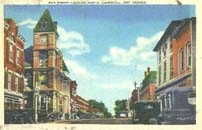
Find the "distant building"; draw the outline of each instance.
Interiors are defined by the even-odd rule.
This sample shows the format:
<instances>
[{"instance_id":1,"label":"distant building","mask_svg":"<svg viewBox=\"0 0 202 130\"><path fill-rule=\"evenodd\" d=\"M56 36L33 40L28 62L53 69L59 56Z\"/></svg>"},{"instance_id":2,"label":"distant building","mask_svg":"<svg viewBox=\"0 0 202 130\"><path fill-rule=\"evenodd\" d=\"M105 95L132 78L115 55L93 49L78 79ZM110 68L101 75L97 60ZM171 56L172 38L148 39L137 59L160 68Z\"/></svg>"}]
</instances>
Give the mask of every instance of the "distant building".
<instances>
[{"instance_id":1,"label":"distant building","mask_svg":"<svg viewBox=\"0 0 202 130\"><path fill-rule=\"evenodd\" d=\"M24 74L23 76L24 70L24 48L25 40L19 33L18 27L15 22L14 20L9 18L10 19L4 19L4 76L4 103L4 110L10 110L19 109L23 109L24 107L23 95L24 83Z\"/></svg>"},{"instance_id":2,"label":"distant building","mask_svg":"<svg viewBox=\"0 0 202 130\"><path fill-rule=\"evenodd\" d=\"M156 71L151 71L149 66L147 69L148 70L144 72L144 78L142 82L142 85L140 89L140 100L147 101L153 101L155 100L155 96L156 82Z\"/></svg>"},{"instance_id":3,"label":"distant building","mask_svg":"<svg viewBox=\"0 0 202 130\"><path fill-rule=\"evenodd\" d=\"M196 40L196 18L189 18L185 19L173 21L172 21L161 38L153 50L157 52L158 58L157 64L158 68L157 88L156 93L157 99L158 99L167 104L162 107L168 107L165 109L171 109L172 105L171 101L173 100L171 96L167 95L166 97L162 97L163 92L167 91L174 88L180 88L195 87L196 85Z\"/></svg>"},{"instance_id":4,"label":"distant building","mask_svg":"<svg viewBox=\"0 0 202 130\"><path fill-rule=\"evenodd\" d=\"M70 84L70 118L71 118L75 119L77 114L79 110L79 107L77 103L77 94L76 89L77 91L77 85L76 81L71 81Z\"/></svg>"},{"instance_id":5,"label":"distant building","mask_svg":"<svg viewBox=\"0 0 202 130\"><path fill-rule=\"evenodd\" d=\"M85 113L89 113L90 111L90 106L88 101L81 97L82 96L77 95L76 100L79 110L80 111Z\"/></svg>"}]
</instances>

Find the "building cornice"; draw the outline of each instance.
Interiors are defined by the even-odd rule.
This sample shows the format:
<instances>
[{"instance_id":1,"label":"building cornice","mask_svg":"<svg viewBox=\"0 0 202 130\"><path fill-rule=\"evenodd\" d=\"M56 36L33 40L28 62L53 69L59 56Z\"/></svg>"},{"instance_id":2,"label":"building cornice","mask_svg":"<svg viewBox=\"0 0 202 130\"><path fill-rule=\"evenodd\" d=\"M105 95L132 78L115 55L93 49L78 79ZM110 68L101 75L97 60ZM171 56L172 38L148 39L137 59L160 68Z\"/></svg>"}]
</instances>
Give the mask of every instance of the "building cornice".
<instances>
[{"instance_id":1,"label":"building cornice","mask_svg":"<svg viewBox=\"0 0 202 130\"><path fill-rule=\"evenodd\" d=\"M166 82L158 86L155 92L158 93L158 92L170 87L171 86L174 84L179 82L191 76L192 74L190 71L189 73L182 75L181 75Z\"/></svg>"}]
</instances>

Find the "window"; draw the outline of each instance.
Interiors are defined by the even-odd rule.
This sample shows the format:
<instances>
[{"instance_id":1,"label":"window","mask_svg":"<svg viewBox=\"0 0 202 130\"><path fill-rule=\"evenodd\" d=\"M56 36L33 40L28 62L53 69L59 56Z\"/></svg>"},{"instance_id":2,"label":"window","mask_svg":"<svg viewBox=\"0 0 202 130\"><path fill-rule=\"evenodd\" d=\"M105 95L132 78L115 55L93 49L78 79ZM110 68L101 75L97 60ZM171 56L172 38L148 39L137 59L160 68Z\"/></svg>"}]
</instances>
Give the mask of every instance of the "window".
<instances>
[{"instance_id":1,"label":"window","mask_svg":"<svg viewBox=\"0 0 202 130\"><path fill-rule=\"evenodd\" d=\"M184 61L184 58L183 57L184 53L182 47L179 51L179 61L178 59L179 63L178 61L179 65L179 72L181 73L184 68L184 63L183 65Z\"/></svg>"},{"instance_id":2,"label":"window","mask_svg":"<svg viewBox=\"0 0 202 130\"><path fill-rule=\"evenodd\" d=\"M48 67L48 52L46 51L40 51L39 54L39 66L42 67Z\"/></svg>"},{"instance_id":3,"label":"window","mask_svg":"<svg viewBox=\"0 0 202 130\"><path fill-rule=\"evenodd\" d=\"M163 106L166 110L167 106L167 99L165 94L163 98L164 104Z\"/></svg>"},{"instance_id":4,"label":"window","mask_svg":"<svg viewBox=\"0 0 202 130\"><path fill-rule=\"evenodd\" d=\"M16 64L19 65L20 65L20 52L21 51L17 50L16 59Z\"/></svg>"},{"instance_id":5,"label":"window","mask_svg":"<svg viewBox=\"0 0 202 130\"><path fill-rule=\"evenodd\" d=\"M13 62L13 45L11 44L9 44L9 61Z\"/></svg>"},{"instance_id":6,"label":"window","mask_svg":"<svg viewBox=\"0 0 202 130\"><path fill-rule=\"evenodd\" d=\"M190 68L191 64L191 45L189 41L186 46L186 62L187 68Z\"/></svg>"},{"instance_id":7,"label":"window","mask_svg":"<svg viewBox=\"0 0 202 130\"><path fill-rule=\"evenodd\" d=\"M159 50L159 58L158 56L159 60L159 64L161 61L161 50Z\"/></svg>"},{"instance_id":8,"label":"window","mask_svg":"<svg viewBox=\"0 0 202 130\"><path fill-rule=\"evenodd\" d=\"M171 56L170 59L170 80L173 76L173 56Z\"/></svg>"},{"instance_id":9,"label":"window","mask_svg":"<svg viewBox=\"0 0 202 130\"><path fill-rule=\"evenodd\" d=\"M173 46L171 41L170 43L170 52L174 51L173 50Z\"/></svg>"},{"instance_id":10,"label":"window","mask_svg":"<svg viewBox=\"0 0 202 130\"><path fill-rule=\"evenodd\" d=\"M163 48L163 56L166 57L166 55L167 43L166 43Z\"/></svg>"},{"instance_id":11,"label":"window","mask_svg":"<svg viewBox=\"0 0 202 130\"><path fill-rule=\"evenodd\" d=\"M172 109L172 105L171 94L169 93L167 97L168 102L167 100L168 106L167 104L168 108L168 109Z\"/></svg>"},{"instance_id":12,"label":"window","mask_svg":"<svg viewBox=\"0 0 202 130\"><path fill-rule=\"evenodd\" d=\"M9 38L12 44L13 42L14 44L14 36L10 36ZM12 34L13 34L13 33L12 32Z\"/></svg>"},{"instance_id":13,"label":"window","mask_svg":"<svg viewBox=\"0 0 202 130\"><path fill-rule=\"evenodd\" d=\"M166 68L167 70L166 66L166 62L164 62L164 83L166 80Z\"/></svg>"},{"instance_id":14,"label":"window","mask_svg":"<svg viewBox=\"0 0 202 130\"><path fill-rule=\"evenodd\" d=\"M40 85L44 85L48 86L49 79L48 76L48 72L44 71L41 71L38 78Z\"/></svg>"},{"instance_id":15,"label":"window","mask_svg":"<svg viewBox=\"0 0 202 130\"><path fill-rule=\"evenodd\" d=\"M11 73L8 73L8 90L11 90L12 82L12 77Z\"/></svg>"},{"instance_id":16,"label":"window","mask_svg":"<svg viewBox=\"0 0 202 130\"><path fill-rule=\"evenodd\" d=\"M18 92L19 86L19 82L18 77L15 77L15 84L16 92Z\"/></svg>"},{"instance_id":17,"label":"window","mask_svg":"<svg viewBox=\"0 0 202 130\"><path fill-rule=\"evenodd\" d=\"M161 66L159 66L159 72L158 70L159 74L158 72L159 78L159 85L161 82Z\"/></svg>"}]
</instances>

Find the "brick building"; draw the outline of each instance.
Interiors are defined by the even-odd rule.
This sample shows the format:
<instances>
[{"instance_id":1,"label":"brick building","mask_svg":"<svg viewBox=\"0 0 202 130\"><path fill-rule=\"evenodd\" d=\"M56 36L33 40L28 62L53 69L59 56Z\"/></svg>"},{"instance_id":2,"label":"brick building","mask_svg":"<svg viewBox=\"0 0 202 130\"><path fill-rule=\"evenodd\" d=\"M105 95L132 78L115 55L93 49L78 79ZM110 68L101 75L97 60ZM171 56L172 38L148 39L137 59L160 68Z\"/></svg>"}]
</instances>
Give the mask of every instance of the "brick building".
<instances>
[{"instance_id":1,"label":"brick building","mask_svg":"<svg viewBox=\"0 0 202 130\"><path fill-rule=\"evenodd\" d=\"M140 100L145 101L153 101L155 100L155 96L156 82L156 71L150 71L150 66L149 68L148 66L147 71L144 72L144 78L142 82L142 85L140 89Z\"/></svg>"},{"instance_id":2,"label":"brick building","mask_svg":"<svg viewBox=\"0 0 202 130\"><path fill-rule=\"evenodd\" d=\"M76 89L77 91L77 85L76 81L71 81L70 84L70 118L74 118L72 119L76 118L77 112L78 114L79 108L77 102L77 94Z\"/></svg>"},{"instance_id":3,"label":"brick building","mask_svg":"<svg viewBox=\"0 0 202 130\"><path fill-rule=\"evenodd\" d=\"M195 42L196 36L196 18L188 18L186 19L172 21L161 38L157 44L154 49L154 51L156 51L158 55L158 62L157 60L158 69L157 88L156 93L157 99L159 99L168 104L163 107L167 107L167 109L171 109L172 107L172 98L169 94L165 98L161 98L163 93L172 89L179 88L185 88L194 87L195 89L196 83L196 50L195 51L196 45L196 40Z\"/></svg>"},{"instance_id":4,"label":"brick building","mask_svg":"<svg viewBox=\"0 0 202 130\"><path fill-rule=\"evenodd\" d=\"M13 19L4 19L4 76L5 74L4 83L4 110L8 110L21 109L25 106L22 105L24 104L23 99L24 79L23 72L24 74L24 49L25 39L19 34L18 27Z\"/></svg>"},{"instance_id":5,"label":"brick building","mask_svg":"<svg viewBox=\"0 0 202 130\"><path fill-rule=\"evenodd\" d=\"M57 22L53 22L50 14L48 10L46 9L36 25L34 29L34 37L33 35L34 41L33 46L26 49L25 60L26 60L25 67L25 75L27 82L26 88L27 92L33 94L27 94L27 104L32 104L32 108L36 111L37 110L39 114L43 112L55 112L59 113L63 115L70 112L69 108L70 96L70 79L68 75L69 72L63 59L62 53L57 47L57 40L59 36L57 32ZM32 95L32 98L29 96Z\"/></svg>"},{"instance_id":6,"label":"brick building","mask_svg":"<svg viewBox=\"0 0 202 130\"><path fill-rule=\"evenodd\" d=\"M89 113L90 111L90 106L88 101L81 97L82 96L77 95L76 100L76 101L78 105L79 111L86 112L84 113Z\"/></svg>"}]
</instances>

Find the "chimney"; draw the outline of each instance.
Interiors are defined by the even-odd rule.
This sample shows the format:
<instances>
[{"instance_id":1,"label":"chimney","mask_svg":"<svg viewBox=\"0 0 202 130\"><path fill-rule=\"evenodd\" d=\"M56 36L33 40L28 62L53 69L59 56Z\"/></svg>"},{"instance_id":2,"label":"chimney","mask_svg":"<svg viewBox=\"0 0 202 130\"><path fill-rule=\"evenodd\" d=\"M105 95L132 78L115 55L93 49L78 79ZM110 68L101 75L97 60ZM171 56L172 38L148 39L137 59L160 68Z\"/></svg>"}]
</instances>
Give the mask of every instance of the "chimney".
<instances>
[{"instance_id":1,"label":"chimney","mask_svg":"<svg viewBox=\"0 0 202 130\"><path fill-rule=\"evenodd\" d=\"M145 70L144 72L144 77L148 76L147 75L147 72Z\"/></svg>"},{"instance_id":2,"label":"chimney","mask_svg":"<svg viewBox=\"0 0 202 130\"><path fill-rule=\"evenodd\" d=\"M150 67L147 67L147 74L151 73L150 72Z\"/></svg>"}]
</instances>

